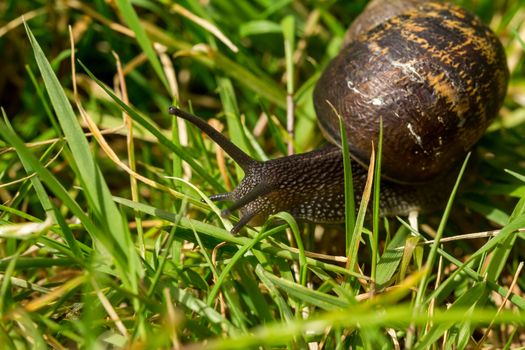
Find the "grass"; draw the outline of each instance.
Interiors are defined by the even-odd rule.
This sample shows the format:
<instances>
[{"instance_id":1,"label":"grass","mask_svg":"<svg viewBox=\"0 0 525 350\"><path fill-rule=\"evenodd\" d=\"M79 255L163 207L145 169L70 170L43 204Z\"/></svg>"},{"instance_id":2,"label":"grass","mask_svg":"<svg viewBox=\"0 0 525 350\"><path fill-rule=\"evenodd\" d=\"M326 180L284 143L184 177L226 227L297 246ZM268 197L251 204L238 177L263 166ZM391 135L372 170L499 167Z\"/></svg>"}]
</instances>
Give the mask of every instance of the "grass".
<instances>
[{"instance_id":1,"label":"grass","mask_svg":"<svg viewBox=\"0 0 525 350\"><path fill-rule=\"evenodd\" d=\"M361 216L346 228L298 223L288 214L280 213L261 228L244 230L239 236L228 233L236 219L219 217L221 208L208 200L207 195L231 190L244 174L194 128L168 116L167 107L174 103L205 117L254 158L267 159L315 148L323 142L314 117L310 93L325 64L336 55L346 27L363 8L364 2L232 1L135 1L51 2L6 0L0 4L0 47L3 59L0 83L0 317L0 345L5 349L124 348L302 349L315 344L319 349L376 348L517 348L523 345L525 314L525 280L522 273L525 230L525 37L523 1L457 1L487 21L504 43L512 76L504 107L476 149L459 184L459 191L444 212L420 216L417 231L402 218L366 220Z\"/></svg>"}]
</instances>

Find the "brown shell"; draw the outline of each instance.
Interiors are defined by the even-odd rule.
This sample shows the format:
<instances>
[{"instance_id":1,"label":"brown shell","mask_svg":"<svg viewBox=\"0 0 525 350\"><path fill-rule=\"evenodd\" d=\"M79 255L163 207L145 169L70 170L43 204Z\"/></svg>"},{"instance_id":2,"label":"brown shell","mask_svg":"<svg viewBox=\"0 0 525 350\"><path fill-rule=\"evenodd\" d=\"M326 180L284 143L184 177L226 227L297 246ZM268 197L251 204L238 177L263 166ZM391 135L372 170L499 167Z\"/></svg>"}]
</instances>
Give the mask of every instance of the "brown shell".
<instances>
[{"instance_id":1,"label":"brown shell","mask_svg":"<svg viewBox=\"0 0 525 350\"><path fill-rule=\"evenodd\" d=\"M368 165L372 142L377 143L380 117L382 118L384 131L382 172L386 177L404 183L425 182L447 170L466 155L496 116L505 96L508 79L508 71L504 51L497 37L476 17L454 5L430 2L415 6L404 13L390 18L366 32L356 36L326 68L314 91L314 103L320 125L328 139L334 143L340 143L338 118L327 101L331 102L344 120L352 156L363 165Z\"/></svg>"}]
</instances>

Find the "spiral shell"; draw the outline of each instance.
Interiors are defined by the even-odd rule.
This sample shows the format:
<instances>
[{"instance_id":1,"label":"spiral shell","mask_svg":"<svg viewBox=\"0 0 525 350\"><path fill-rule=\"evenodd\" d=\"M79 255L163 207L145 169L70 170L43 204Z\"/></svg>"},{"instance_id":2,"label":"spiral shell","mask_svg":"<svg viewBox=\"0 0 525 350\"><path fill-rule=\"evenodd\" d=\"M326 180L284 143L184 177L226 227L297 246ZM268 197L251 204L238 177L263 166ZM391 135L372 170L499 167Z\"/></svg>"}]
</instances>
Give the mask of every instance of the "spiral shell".
<instances>
[{"instance_id":1,"label":"spiral shell","mask_svg":"<svg viewBox=\"0 0 525 350\"><path fill-rule=\"evenodd\" d=\"M348 136L350 153L355 160L367 167L373 141L377 143L380 121L383 120L383 157L382 170L385 177L401 183L415 183L429 181L450 168L465 156L496 116L505 96L509 76L504 50L496 35L475 16L454 5L430 2L409 1L410 6L397 8L393 16L385 15L382 23L376 24L381 15L375 14L374 20L362 20L368 11L362 14L347 35L348 43L324 71L314 90L314 102L320 126L327 138L333 143L340 144L339 118L328 102L332 104L343 119Z\"/></svg>"}]
</instances>

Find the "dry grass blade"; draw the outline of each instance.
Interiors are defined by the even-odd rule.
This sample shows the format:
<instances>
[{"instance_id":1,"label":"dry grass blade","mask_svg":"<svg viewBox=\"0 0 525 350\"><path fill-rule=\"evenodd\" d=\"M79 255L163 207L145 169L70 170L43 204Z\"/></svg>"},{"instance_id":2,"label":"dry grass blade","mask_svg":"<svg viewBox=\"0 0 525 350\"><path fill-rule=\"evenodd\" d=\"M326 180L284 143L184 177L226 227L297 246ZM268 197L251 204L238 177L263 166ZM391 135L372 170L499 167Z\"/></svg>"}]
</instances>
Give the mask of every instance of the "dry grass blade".
<instances>
[{"instance_id":1,"label":"dry grass blade","mask_svg":"<svg viewBox=\"0 0 525 350\"><path fill-rule=\"evenodd\" d=\"M87 275L80 275L68 281L62 285L52 290L47 294L37 298L31 301L24 306L25 310L29 312L33 312L39 310L40 308L48 306L52 302L75 289L79 286L86 281Z\"/></svg>"},{"instance_id":2,"label":"dry grass blade","mask_svg":"<svg viewBox=\"0 0 525 350\"><path fill-rule=\"evenodd\" d=\"M236 53L239 51L236 45L233 44L230 39L227 38L215 25L204 19L196 15L189 11L185 8L178 4L174 4L172 7L173 11L183 16L197 24L208 31L221 41L231 50Z\"/></svg>"},{"instance_id":3,"label":"dry grass blade","mask_svg":"<svg viewBox=\"0 0 525 350\"><path fill-rule=\"evenodd\" d=\"M112 320L115 324L117 328L124 337L128 337L128 332L127 330L111 303L100 289L97 282L95 278L91 278L90 281L93 288L102 305Z\"/></svg>"},{"instance_id":4,"label":"dry grass blade","mask_svg":"<svg viewBox=\"0 0 525 350\"><path fill-rule=\"evenodd\" d=\"M30 179L31 178L37 174L33 173L31 174L26 176L10 182L4 183L0 183L0 189L3 188L15 185L16 184L23 182ZM56 153L55 155L48 160L44 166L46 168L48 168L51 164L55 162L56 160L60 155L62 153L63 147L61 147ZM54 144L58 142L58 139L55 139L54 142L50 142L45 144ZM37 146L41 146L42 144L41 143Z\"/></svg>"},{"instance_id":5,"label":"dry grass blade","mask_svg":"<svg viewBox=\"0 0 525 350\"><path fill-rule=\"evenodd\" d=\"M0 38L10 31L20 26L25 22L23 21L27 22L34 18L45 14L47 10L45 7L29 11L18 17L12 20L1 27L0 28Z\"/></svg>"},{"instance_id":6,"label":"dry grass blade","mask_svg":"<svg viewBox=\"0 0 525 350\"><path fill-rule=\"evenodd\" d=\"M472 233L462 234L444 238L440 239L439 243L447 243L466 240L485 238L489 238L497 236L502 230L493 230L491 231L487 231ZM432 240L428 240L424 241L419 241L417 245L431 245L436 241ZM521 228L516 230L516 232L521 233L525 233L525 228ZM402 250L406 248L403 246L396 248L396 250Z\"/></svg>"},{"instance_id":7,"label":"dry grass blade","mask_svg":"<svg viewBox=\"0 0 525 350\"><path fill-rule=\"evenodd\" d=\"M190 198L186 195L174 190L168 186L163 185L133 171L128 165L121 161L117 154L113 150L101 133L97 126L82 106L81 104L77 104L77 107L93 135L110 160L111 160L120 168L132 176L151 187L169 193L174 197L180 199L186 199L191 201L196 206L202 208L208 208L199 201Z\"/></svg>"}]
</instances>

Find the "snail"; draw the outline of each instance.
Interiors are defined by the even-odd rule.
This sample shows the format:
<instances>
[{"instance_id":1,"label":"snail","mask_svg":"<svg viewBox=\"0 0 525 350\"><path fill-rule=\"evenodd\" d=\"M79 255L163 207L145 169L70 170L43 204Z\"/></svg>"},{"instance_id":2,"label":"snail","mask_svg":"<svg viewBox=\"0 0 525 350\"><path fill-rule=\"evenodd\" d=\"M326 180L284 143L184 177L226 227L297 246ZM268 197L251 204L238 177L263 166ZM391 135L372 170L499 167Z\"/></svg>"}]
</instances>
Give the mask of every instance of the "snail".
<instances>
[{"instance_id":1,"label":"snail","mask_svg":"<svg viewBox=\"0 0 525 350\"><path fill-rule=\"evenodd\" d=\"M481 137L498 112L505 97L509 75L504 50L496 35L476 17L458 6L441 2L414 0L395 1L373 0L347 30L341 52L327 65L314 90L314 105L320 127L329 144L313 151L262 162L253 159L201 119L175 107L170 107L168 112L194 124L226 151L245 172L245 177L232 192L210 196L212 200L225 200L234 202L222 215L240 209L242 216L231 232L236 232L249 223L255 226L262 224L268 216L281 211L287 211L298 219L319 223L344 222L344 177L338 113L343 120L348 138L355 194L363 191L372 145L378 141L380 119L383 119L383 143L380 200L380 216L407 215L411 210L428 211L436 209L448 196L447 190L457 175L454 170Z\"/></svg>"}]
</instances>

